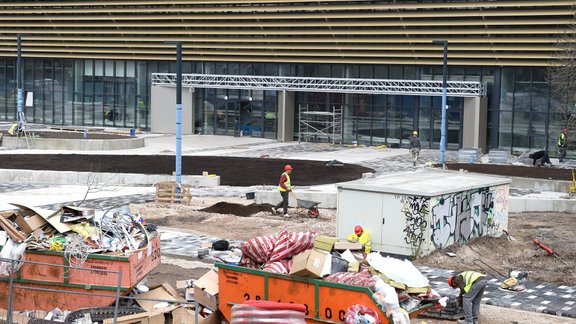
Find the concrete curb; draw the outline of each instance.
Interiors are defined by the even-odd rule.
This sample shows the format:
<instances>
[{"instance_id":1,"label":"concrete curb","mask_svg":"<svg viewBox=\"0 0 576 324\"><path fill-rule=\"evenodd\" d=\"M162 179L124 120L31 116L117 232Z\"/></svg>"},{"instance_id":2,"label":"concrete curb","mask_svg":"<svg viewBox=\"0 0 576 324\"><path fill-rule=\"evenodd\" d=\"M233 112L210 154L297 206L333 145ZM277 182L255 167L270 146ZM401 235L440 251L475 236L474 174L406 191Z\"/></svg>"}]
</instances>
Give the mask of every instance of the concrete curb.
<instances>
[{"instance_id":1,"label":"concrete curb","mask_svg":"<svg viewBox=\"0 0 576 324\"><path fill-rule=\"evenodd\" d=\"M107 173L85 172L61 171L31 170L0 169L0 182L38 183L61 184L82 184L105 185L153 185L156 183L166 181L174 181L174 176L170 175L151 175L131 173ZM220 186L220 176L204 176L182 175L180 182L194 188L204 187L213 188Z\"/></svg>"},{"instance_id":2,"label":"concrete curb","mask_svg":"<svg viewBox=\"0 0 576 324\"><path fill-rule=\"evenodd\" d=\"M534 212L548 212L571 213L576 213L576 200L562 199L542 199L534 198L514 197L510 197L509 204L509 213Z\"/></svg>"},{"instance_id":3,"label":"concrete curb","mask_svg":"<svg viewBox=\"0 0 576 324\"><path fill-rule=\"evenodd\" d=\"M3 136L1 146L4 147L18 149L27 149L29 144L31 148L45 150L72 150L89 151L122 150L140 148L145 147L145 139L141 137L136 137L132 138L128 137L124 139L61 139L39 138L31 138L27 140L24 138L11 137Z\"/></svg>"}]
</instances>

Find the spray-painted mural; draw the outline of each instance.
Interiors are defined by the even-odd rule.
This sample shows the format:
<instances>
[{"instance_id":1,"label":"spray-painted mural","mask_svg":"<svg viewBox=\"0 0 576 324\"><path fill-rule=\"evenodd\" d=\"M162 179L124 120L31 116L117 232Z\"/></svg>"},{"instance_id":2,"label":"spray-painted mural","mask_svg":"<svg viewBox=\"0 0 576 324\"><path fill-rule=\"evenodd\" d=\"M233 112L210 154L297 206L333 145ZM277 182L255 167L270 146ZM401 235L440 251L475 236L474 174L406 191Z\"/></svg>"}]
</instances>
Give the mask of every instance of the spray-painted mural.
<instances>
[{"instance_id":1,"label":"spray-painted mural","mask_svg":"<svg viewBox=\"0 0 576 324\"><path fill-rule=\"evenodd\" d=\"M502 230L507 228L507 224L508 186L501 186L490 189L486 188L477 189L448 195L433 197L430 202L431 210L431 223L430 225L432 242L436 248L442 248L455 243L460 243L469 241L474 238L486 235L499 236L502 232Z\"/></svg>"},{"instance_id":2,"label":"spray-painted mural","mask_svg":"<svg viewBox=\"0 0 576 324\"><path fill-rule=\"evenodd\" d=\"M396 195L395 198L400 200L402 213L405 217L404 240L412 249L413 255L419 255L422 248L432 250L445 247L457 243L467 242L474 238L487 235L498 236L502 234L502 230L507 229L508 209L508 184L496 187L475 189L467 191L432 197L425 197Z\"/></svg>"},{"instance_id":3,"label":"spray-painted mural","mask_svg":"<svg viewBox=\"0 0 576 324\"><path fill-rule=\"evenodd\" d=\"M430 198L426 197L398 196L402 204L402 212L406 218L406 226L403 232L405 233L404 239L407 244L410 244L413 250L413 255L419 255L420 249L422 244L425 240L425 234L427 226L428 225L426 220L428 215Z\"/></svg>"}]
</instances>

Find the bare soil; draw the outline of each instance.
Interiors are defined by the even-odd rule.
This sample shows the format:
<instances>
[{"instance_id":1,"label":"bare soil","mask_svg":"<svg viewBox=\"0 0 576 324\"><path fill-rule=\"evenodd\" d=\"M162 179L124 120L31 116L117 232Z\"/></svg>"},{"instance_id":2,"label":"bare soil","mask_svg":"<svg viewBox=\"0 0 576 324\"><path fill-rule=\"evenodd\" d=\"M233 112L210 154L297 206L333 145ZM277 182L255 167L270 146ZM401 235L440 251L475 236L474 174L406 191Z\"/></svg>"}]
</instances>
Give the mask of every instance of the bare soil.
<instances>
[{"instance_id":1,"label":"bare soil","mask_svg":"<svg viewBox=\"0 0 576 324\"><path fill-rule=\"evenodd\" d=\"M326 162L320 161L287 160L279 159L227 157L201 156L182 156L182 175L199 175L206 171L220 176L222 185L241 186L264 185L276 185L286 163L293 165L292 184L298 186L305 186L349 181L361 178L363 173L374 172L372 169L352 164L345 164L341 166L327 166ZM175 157L167 155L122 155L122 159L115 155L46 154L36 154L30 155L22 154L0 154L0 168L5 169L47 170L58 171L97 172L122 173L161 174L173 174L175 166Z\"/></svg>"},{"instance_id":2,"label":"bare soil","mask_svg":"<svg viewBox=\"0 0 576 324\"><path fill-rule=\"evenodd\" d=\"M570 181L572 180L572 169L568 169L552 167L529 166L519 165L484 164L456 163L448 163L446 167L450 170L458 170L463 169L472 172L496 175L511 177L523 177L543 179Z\"/></svg>"}]
</instances>

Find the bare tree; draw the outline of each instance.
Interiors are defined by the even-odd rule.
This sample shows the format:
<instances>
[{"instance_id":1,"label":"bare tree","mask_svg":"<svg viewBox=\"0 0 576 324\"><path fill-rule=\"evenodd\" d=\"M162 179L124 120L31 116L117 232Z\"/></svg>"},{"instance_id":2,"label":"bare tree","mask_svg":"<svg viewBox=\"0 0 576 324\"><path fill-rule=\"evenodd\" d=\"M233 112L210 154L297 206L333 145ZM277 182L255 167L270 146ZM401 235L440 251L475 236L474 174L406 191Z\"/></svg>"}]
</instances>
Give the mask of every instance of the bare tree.
<instances>
[{"instance_id":1,"label":"bare tree","mask_svg":"<svg viewBox=\"0 0 576 324\"><path fill-rule=\"evenodd\" d=\"M556 108L555 112L556 116L555 120L560 124L559 127L566 127L572 134L576 128L576 24L573 23L569 31L560 35L557 42L558 50L554 59L550 61L548 69L548 80L551 86L552 94ZM572 8L576 8L575 4Z\"/></svg>"}]
</instances>

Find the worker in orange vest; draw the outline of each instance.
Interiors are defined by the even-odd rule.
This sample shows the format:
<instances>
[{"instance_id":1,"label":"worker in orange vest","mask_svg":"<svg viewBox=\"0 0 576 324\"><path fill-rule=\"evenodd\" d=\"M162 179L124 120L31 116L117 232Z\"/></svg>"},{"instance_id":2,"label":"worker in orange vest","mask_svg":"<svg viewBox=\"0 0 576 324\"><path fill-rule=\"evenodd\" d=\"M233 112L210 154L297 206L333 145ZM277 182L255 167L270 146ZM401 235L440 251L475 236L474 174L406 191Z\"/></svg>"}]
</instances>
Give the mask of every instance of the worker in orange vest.
<instances>
[{"instance_id":1,"label":"worker in orange vest","mask_svg":"<svg viewBox=\"0 0 576 324\"><path fill-rule=\"evenodd\" d=\"M465 317L465 318L458 321L458 323L465 324L478 324L478 320L480 311L480 303L483 296L486 285L487 284L486 275L475 271L466 271L454 276L450 276L448 279L448 285L455 289L460 288L460 294L458 298L458 304L462 305Z\"/></svg>"},{"instance_id":2,"label":"worker in orange vest","mask_svg":"<svg viewBox=\"0 0 576 324\"><path fill-rule=\"evenodd\" d=\"M285 170L282 174L280 178L278 189L282 197L282 201L272 208L272 214L276 214L278 209L283 206L284 215L282 215L286 218L290 218L290 215L288 213L289 193L291 190L291 182L290 175L293 169L291 165L287 164L289 165L285 165L284 170Z\"/></svg>"}]
</instances>

